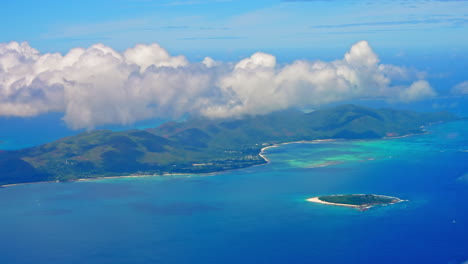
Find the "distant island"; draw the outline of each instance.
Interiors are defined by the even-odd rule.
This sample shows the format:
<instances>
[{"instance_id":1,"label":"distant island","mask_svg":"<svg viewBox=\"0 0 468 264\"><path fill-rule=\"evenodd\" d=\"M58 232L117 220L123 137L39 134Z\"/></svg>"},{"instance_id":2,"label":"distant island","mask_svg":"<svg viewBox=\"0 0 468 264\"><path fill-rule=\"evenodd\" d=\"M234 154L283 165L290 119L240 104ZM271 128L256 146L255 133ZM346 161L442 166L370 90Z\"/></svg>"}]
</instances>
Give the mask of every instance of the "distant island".
<instances>
[{"instance_id":1,"label":"distant island","mask_svg":"<svg viewBox=\"0 0 468 264\"><path fill-rule=\"evenodd\" d=\"M386 205L398 203L404 201L395 197L381 195L369 194L349 194L343 195L332 195L315 197L307 199L307 201L312 202L332 205L341 206L351 207L356 208L362 211L368 210L370 208L374 206L381 205Z\"/></svg>"},{"instance_id":2,"label":"distant island","mask_svg":"<svg viewBox=\"0 0 468 264\"><path fill-rule=\"evenodd\" d=\"M346 139L376 139L425 133L423 126L430 123L455 120L455 116L447 112L425 113L387 109L374 109L352 105L344 105L306 113L298 110L289 110L274 112L266 115L246 116L239 118L218 119L194 118L181 122L168 122L158 127L142 130L115 131L105 130L98 130L82 133L39 146L11 151L0 151L0 185L49 181L70 181L103 177L155 175L190 173L210 173L242 168L269 162L261 154L262 150L270 146L290 142L310 141L329 139L335 140Z\"/></svg>"}]
</instances>

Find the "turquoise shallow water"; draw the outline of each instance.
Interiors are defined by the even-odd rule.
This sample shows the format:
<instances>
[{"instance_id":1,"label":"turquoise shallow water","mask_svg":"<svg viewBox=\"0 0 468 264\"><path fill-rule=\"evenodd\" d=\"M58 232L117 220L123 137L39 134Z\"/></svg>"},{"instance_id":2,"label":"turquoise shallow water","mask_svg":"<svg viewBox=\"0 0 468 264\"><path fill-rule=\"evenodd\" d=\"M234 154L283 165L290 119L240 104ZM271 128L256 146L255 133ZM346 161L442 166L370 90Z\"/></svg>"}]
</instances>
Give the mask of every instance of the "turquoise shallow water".
<instances>
[{"instance_id":1,"label":"turquoise shallow water","mask_svg":"<svg viewBox=\"0 0 468 264\"><path fill-rule=\"evenodd\" d=\"M271 159L271 164L211 175L205 175L110 179L70 183L47 183L16 186L0 189L0 263L301 263L462 263L468 259L468 120L430 126L430 134L387 140L359 141L339 141L309 144L290 144L268 149L265 154ZM371 193L395 196L410 201L390 206L376 208L363 212L348 208L330 206L306 202L306 198L321 195L338 193Z\"/></svg>"}]
</instances>

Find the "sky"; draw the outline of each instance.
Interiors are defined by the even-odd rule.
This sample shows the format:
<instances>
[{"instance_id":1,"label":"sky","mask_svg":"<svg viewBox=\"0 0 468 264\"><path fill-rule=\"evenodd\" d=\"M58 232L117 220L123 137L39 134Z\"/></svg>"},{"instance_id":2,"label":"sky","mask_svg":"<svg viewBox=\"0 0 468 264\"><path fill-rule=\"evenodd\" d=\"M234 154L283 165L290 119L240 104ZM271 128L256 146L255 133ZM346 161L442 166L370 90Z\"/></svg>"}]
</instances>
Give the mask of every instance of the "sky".
<instances>
[{"instance_id":1,"label":"sky","mask_svg":"<svg viewBox=\"0 0 468 264\"><path fill-rule=\"evenodd\" d=\"M175 118L188 113L212 118L262 114L291 107L318 107L325 104L354 99L383 99L391 102L410 103L442 96L465 96L468 92L468 77L466 73L468 57L468 1L458 0L370 1L348 0L259 0L255 1L233 0L111 0L54 1L16 0L0 2L0 116L30 117L50 112L62 112L67 126L76 129L90 129L107 124L129 124L154 117Z\"/></svg>"},{"instance_id":2,"label":"sky","mask_svg":"<svg viewBox=\"0 0 468 264\"><path fill-rule=\"evenodd\" d=\"M357 41L366 40L379 49L389 49L402 52L413 50L436 50L465 51L468 41L467 27L468 17L468 2L457 0L374 1L346 0L286 0L282 1L268 0L186 0L91 0L73 1L47 0L43 1L27 0L16 0L2 2L1 42L16 41L26 41L42 52L65 52L74 47L86 47L98 42L112 47L117 50L122 50L140 43L157 43L171 51L196 53L252 51L305 49L312 50L324 48L342 51Z\"/></svg>"}]
</instances>

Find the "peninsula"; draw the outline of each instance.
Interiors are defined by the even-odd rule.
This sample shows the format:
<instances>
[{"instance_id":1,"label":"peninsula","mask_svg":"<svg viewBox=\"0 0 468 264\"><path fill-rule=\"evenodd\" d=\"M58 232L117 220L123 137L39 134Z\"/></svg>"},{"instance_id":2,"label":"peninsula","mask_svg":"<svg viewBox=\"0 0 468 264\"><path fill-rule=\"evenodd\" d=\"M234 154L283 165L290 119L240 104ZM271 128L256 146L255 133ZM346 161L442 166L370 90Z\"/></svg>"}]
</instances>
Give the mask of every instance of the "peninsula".
<instances>
[{"instance_id":1,"label":"peninsula","mask_svg":"<svg viewBox=\"0 0 468 264\"><path fill-rule=\"evenodd\" d=\"M368 210L370 208L374 206L383 205L388 205L397 203L405 201L395 197L381 195L371 194L347 194L345 195L332 195L315 197L307 199L307 201L312 202L340 206L351 207L356 208L362 211Z\"/></svg>"},{"instance_id":2,"label":"peninsula","mask_svg":"<svg viewBox=\"0 0 468 264\"><path fill-rule=\"evenodd\" d=\"M174 174L187 173L210 173L242 168L269 162L261 154L262 149L281 143L330 139L373 139L425 133L422 126L434 122L456 120L454 116L448 112L424 113L387 109L374 109L352 105L343 105L307 113L297 110L285 110L262 115L223 119L192 118L182 122L168 122L156 128L122 131L98 130L82 133L39 146L11 151L0 151L0 185L49 181L69 181L102 177Z\"/></svg>"}]
</instances>

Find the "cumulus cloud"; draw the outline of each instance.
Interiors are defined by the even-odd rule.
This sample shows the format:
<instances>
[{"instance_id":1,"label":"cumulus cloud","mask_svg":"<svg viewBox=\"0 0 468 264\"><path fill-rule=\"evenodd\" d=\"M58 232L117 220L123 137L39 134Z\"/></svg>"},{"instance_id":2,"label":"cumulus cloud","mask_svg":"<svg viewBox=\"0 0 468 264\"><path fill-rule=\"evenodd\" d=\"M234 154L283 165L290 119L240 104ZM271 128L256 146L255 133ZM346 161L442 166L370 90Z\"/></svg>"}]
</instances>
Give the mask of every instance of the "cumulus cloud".
<instances>
[{"instance_id":1,"label":"cumulus cloud","mask_svg":"<svg viewBox=\"0 0 468 264\"><path fill-rule=\"evenodd\" d=\"M220 66L221 64L221 63L216 61L209 57L205 57L203 61L202 62L205 66L209 68L217 66Z\"/></svg>"},{"instance_id":2,"label":"cumulus cloud","mask_svg":"<svg viewBox=\"0 0 468 264\"><path fill-rule=\"evenodd\" d=\"M184 56L179 56L171 57L168 52L157 44L145 45L140 44L132 48L127 49L124 54L125 60L128 64L134 64L140 66L140 71L143 72L150 66L153 65L157 67L165 66L170 67L174 67L185 66L189 63Z\"/></svg>"},{"instance_id":3,"label":"cumulus cloud","mask_svg":"<svg viewBox=\"0 0 468 264\"><path fill-rule=\"evenodd\" d=\"M452 93L455 94L468 94L468 81L464 81L464 82L457 84L454 88L453 86Z\"/></svg>"},{"instance_id":4,"label":"cumulus cloud","mask_svg":"<svg viewBox=\"0 0 468 264\"><path fill-rule=\"evenodd\" d=\"M406 68L390 65L380 64L379 59L365 40L352 46L343 59L330 62L298 60L286 65L278 65L275 56L260 52L234 63L216 61L208 57L199 63L190 63L183 55L173 56L157 44L144 45L140 44L121 53L99 43L87 48L76 48L63 55L58 53L42 54L27 43L12 42L0 44L0 116L31 116L50 111L64 111L64 120L73 128L92 128L98 125L113 123L127 124L140 120L155 117L176 117L187 113L212 117L224 117L262 114L295 106L315 106L332 102L367 97L382 97L408 102L434 96L436 92L420 77L412 76ZM392 86L393 79L407 79L408 86Z\"/></svg>"},{"instance_id":5,"label":"cumulus cloud","mask_svg":"<svg viewBox=\"0 0 468 264\"><path fill-rule=\"evenodd\" d=\"M410 68L392 65L382 64L379 65L379 70L383 72L387 77L395 81L409 81L417 79L423 79L427 77L427 76L426 72L423 72L413 68Z\"/></svg>"},{"instance_id":6,"label":"cumulus cloud","mask_svg":"<svg viewBox=\"0 0 468 264\"><path fill-rule=\"evenodd\" d=\"M436 92L434 90L427 81L423 80L421 80L414 82L409 88L405 89L403 89L400 93L400 100L404 102L411 102L420 100L436 96Z\"/></svg>"}]
</instances>

